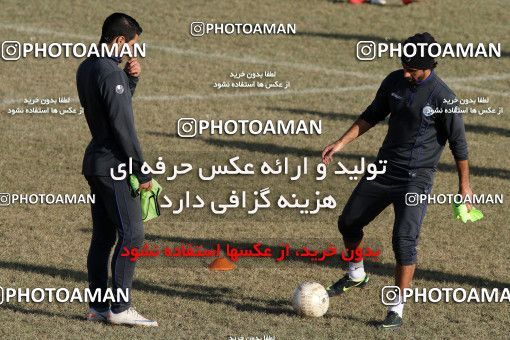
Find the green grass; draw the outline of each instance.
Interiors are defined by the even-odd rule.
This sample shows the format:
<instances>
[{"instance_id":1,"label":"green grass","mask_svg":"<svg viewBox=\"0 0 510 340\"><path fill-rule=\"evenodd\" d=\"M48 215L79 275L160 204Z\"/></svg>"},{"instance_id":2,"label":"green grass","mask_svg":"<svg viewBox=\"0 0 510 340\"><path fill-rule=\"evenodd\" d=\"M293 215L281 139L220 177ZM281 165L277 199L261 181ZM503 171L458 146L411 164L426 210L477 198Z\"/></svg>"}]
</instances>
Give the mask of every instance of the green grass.
<instances>
[{"instance_id":1,"label":"green grass","mask_svg":"<svg viewBox=\"0 0 510 340\"><path fill-rule=\"evenodd\" d=\"M236 91L212 89L213 82L226 80L231 72L275 71L279 80L289 80L293 91L379 84L386 74L399 67L399 60L382 59L376 62L358 62L354 56L357 40L402 39L417 32L429 31L441 42L501 42L506 52L510 43L506 24L507 1L426 1L405 7L395 0L385 7L336 4L326 1L183 1L123 2L120 8L100 1L77 2L42 1L38 4L5 0L0 13L0 33L3 40L80 42L72 33L98 39L103 19L113 11L124 11L134 16L145 29L141 39L149 44L148 55L142 62L142 76L133 102L137 129L146 160L154 163L159 155L170 165L186 162L203 166L223 163L235 155L245 162L270 162L288 156L295 165L305 155L313 164L319 162L322 147L338 138L374 97L374 89L326 93L239 97L213 97L217 93L232 94ZM240 260L236 270L224 273L209 272L206 260L173 262L167 259L143 259L138 265L133 296L136 309L159 322L158 329L138 329L86 323L82 319L87 307L80 304L0 304L0 337L5 338L218 338L271 335L281 339L332 338L508 338L510 323L508 304L407 304L404 315L405 326L399 333L382 333L373 326L386 315L380 300L380 288L393 282L393 256L391 246L392 208L387 209L366 228L366 244L382 249L380 261L366 264L372 279L367 287L331 301L330 311L323 318L305 319L294 314L289 300L293 290L301 281L314 280L327 285L343 274L339 265L321 265L300 261ZM32 97L76 96L75 73L81 59L0 61L0 142L2 146L0 192L47 193L87 193L87 183L80 173L83 152L91 137L83 116L27 115L8 116L7 109L21 105L4 101ZM335 221L356 183L343 176L330 176L317 184L311 176L291 183L286 177L225 177L204 184L194 172L172 182L157 177L169 197L178 197L188 190L210 198L226 200L232 188L251 191L270 186L273 193L312 195L316 189L334 195L338 208L312 216L273 209L248 217L242 210L219 218L204 209L173 216L165 210L160 218L145 225L147 242L170 245L186 241L249 244L260 240L271 246L290 239L325 247L331 242L342 245ZM18 205L0 208L0 285L4 287L87 287L86 256L90 239L91 220L88 206ZM510 287L508 204L480 207L487 218L473 225L453 221L449 206L430 205L422 227L415 287ZM475 192L508 194L510 173L508 150L509 123L506 112L500 116L465 116L470 155L472 187ZM231 136L182 139L175 136L176 121L182 117L218 119L322 119L322 136ZM475 80L469 78L490 75L508 75L510 60L507 56L497 60L441 60L437 72L443 78L468 78L447 84L461 97L490 96L490 106L510 108L508 96L509 77L498 80ZM211 36L193 39L188 33L191 21L240 22L293 22L300 34L294 36ZM354 166L357 157L375 157L387 129L382 124L348 146L336 159ZM458 182L452 155L445 147L433 192L440 193L456 192ZM178 96L170 100L147 100L147 96ZM202 99L185 99L178 97L190 94L208 96ZM150 45L171 47L175 50L150 49ZM362 73L361 77L341 73L345 71Z\"/></svg>"}]
</instances>

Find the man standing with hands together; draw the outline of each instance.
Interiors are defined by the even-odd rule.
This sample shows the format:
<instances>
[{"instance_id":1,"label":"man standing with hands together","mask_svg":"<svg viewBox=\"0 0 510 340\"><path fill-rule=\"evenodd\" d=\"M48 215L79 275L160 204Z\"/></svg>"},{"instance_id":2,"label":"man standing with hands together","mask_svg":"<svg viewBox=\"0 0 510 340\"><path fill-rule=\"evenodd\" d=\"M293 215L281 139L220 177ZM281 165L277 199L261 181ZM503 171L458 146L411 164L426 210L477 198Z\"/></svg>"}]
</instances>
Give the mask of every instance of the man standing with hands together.
<instances>
[{"instance_id":1,"label":"man standing with hands together","mask_svg":"<svg viewBox=\"0 0 510 340\"><path fill-rule=\"evenodd\" d=\"M93 225L93 231L87 261L89 288L93 292L97 289L101 290L102 297L108 285L108 262L111 251L118 237L111 263L113 292L120 289L129 295L128 301L103 302L91 302L87 319L93 321L107 321L111 323L142 326L158 326L157 322L141 316L131 305L131 290L136 262L131 262L129 258L120 255L125 246L129 249L140 247L144 239L144 232L139 198L132 196L128 179L116 181L111 176L111 169L122 163L127 164L131 158L133 174L138 178L141 190L151 189L151 176L140 172L144 160L135 129L131 98L134 93L141 70L139 61L135 58L128 60L123 71L117 66L128 56L98 57L88 57L79 67L76 76L78 93L92 137L84 155L82 171L97 201L91 206ZM110 47L117 45L119 52L127 44L131 52L134 44L138 42L142 29L135 19L124 13L115 13L107 17L103 25L100 44L106 44Z\"/></svg>"}]
</instances>

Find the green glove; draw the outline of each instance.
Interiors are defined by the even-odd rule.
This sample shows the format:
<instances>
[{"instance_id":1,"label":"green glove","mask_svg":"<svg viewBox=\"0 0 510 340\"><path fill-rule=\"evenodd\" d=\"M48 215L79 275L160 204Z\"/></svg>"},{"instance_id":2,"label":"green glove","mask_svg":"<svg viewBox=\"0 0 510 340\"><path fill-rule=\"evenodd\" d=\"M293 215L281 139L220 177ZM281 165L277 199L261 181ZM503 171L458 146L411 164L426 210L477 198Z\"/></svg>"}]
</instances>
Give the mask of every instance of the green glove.
<instances>
[{"instance_id":1,"label":"green glove","mask_svg":"<svg viewBox=\"0 0 510 340\"><path fill-rule=\"evenodd\" d=\"M142 212L142 220L145 222L157 217L160 216L160 211L158 201L158 197L162 189L158 182L154 179L152 179L152 186L150 190L139 190L139 181L135 175L131 175L129 179L132 190L133 197L140 195L141 208Z\"/></svg>"},{"instance_id":2,"label":"green glove","mask_svg":"<svg viewBox=\"0 0 510 340\"><path fill-rule=\"evenodd\" d=\"M482 219L484 217L483 213L479 210L475 208L472 208L469 212L466 205L462 204L458 205L454 203L452 203L454 218L459 219L464 223L465 223L469 220L470 221L475 222Z\"/></svg>"}]
</instances>

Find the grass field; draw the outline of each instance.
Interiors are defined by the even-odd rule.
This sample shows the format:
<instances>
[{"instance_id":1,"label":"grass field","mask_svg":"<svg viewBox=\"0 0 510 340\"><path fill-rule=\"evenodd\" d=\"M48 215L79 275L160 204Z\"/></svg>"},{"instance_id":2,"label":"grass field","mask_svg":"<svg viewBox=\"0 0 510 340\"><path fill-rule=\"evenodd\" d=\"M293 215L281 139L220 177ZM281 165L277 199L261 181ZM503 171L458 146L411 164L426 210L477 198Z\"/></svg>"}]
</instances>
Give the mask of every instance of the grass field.
<instances>
[{"instance_id":1,"label":"grass field","mask_svg":"<svg viewBox=\"0 0 510 340\"><path fill-rule=\"evenodd\" d=\"M437 71L460 98L490 97L490 106L510 110L509 33L506 15L510 7L506 0L424 1L409 6L390 0L388 6L355 6L316 0L274 1L152 1L148 4L125 0L120 7L101 1L48 1L30 2L1 0L0 39L30 42L98 42L103 19L112 12L123 11L135 17L144 29L141 39L148 44L147 57L141 60L142 74L133 103L138 134L147 162L154 163L161 155L168 165L188 162L198 166L225 164L230 157L240 156L241 162L272 162L287 156L294 165L305 155L315 165L324 146L338 138L367 106L384 76L399 66L399 60L386 58L362 63L354 57L358 40L401 40L417 32L430 31L439 42L501 42L504 51L502 59L440 59ZM366 244L381 249L380 261L365 265L372 278L368 287L333 300L326 316L312 320L296 316L289 301L293 290L299 283L309 279L327 285L343 274L339 264L291 260L276 264L269 259L240 260L232 272L209 272L206 260L141 259L137 268L133 296L134 306L143 314L160 322L157 329L139 329L84 322L85 303L0 304L0 337L6 339L45 338L121 339L136 338L187 339L273 336L278 339L415 338L480 338L508 339L510 332L510 304L408 303L404 311L404 327L397 333L381 333L374 325L384 317L387 309L380 302L380 288L393 283L393 255L391 246L392 208L388 208L366 228ZM25 59L13 62L0 61L1 193L88 193L88 186L80 172L83 152L91 137L83 115L29 114L8 115L8 109L23 106L23 98L76 97L75 73L81 59ZM232 189L252 191L270 187L272 192L313 196L315 190L335 196L337 207L312 216L273 208L250 216L240 210L218 217L206 209L185 212L178 216L164 210L161 217L145 224L146 239L150 244L171 245L187 242L202 244L229 243L244 246L260 241L271 247L287 241L325 247L330 243L342 246L335 221L356 183L343 176L330 176L318 183L310 176L294 182L283 176L225 176L210 182L200 181L195 172L168 183L163 176L156 177L169 197L180 197L186 190L225 202ZM91 233L90 207L83 205L17 205L0 208L0 287L87 287L86 259ZM414 287L510 288L510 241L508 203L480 207L487 217L473 225L452 220L449 205L430 205L422 229ZM510 122L506 112L501 115L465 115L473 190L477 193L508 194L510 174L509 148ZM189 139L176 136L177 119L184 117L211 119L322 119L323 133L319 136L205 136ZM244 36L212 35L194 39L188 32L191 21L296 23L296 36ZM228 80L231 72L276 72L278 80L291 82L288 90L213 89L212 84ZM373 160L385 135L386 125L379 125L334 158L352 166L363 156ZM447 146L443 153L433 193L456 193L458 182L453 159Z\"/></svg>"}]
</instances>

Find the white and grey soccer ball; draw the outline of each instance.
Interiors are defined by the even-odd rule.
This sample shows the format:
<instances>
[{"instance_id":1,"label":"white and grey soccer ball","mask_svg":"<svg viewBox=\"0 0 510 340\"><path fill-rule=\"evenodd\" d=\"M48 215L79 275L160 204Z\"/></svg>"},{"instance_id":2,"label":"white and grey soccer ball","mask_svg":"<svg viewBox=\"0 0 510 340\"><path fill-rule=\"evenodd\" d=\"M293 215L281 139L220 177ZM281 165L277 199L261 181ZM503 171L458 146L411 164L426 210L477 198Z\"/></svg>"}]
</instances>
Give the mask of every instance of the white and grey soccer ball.
<instances>
[{"instance_id":1,"label":"white and grey soccer ball","mask_svg":"<svg viewBox=\"0 0 510 340\"><path fill-rule=\"evenodd\" d=\"M329 297L325 288L320 283L308 281L300 284L294 291L292 299L292 304L295 311L300 315L310 317L321 317L327 312L329 305Z\"/></svg>"}]
</instances>

